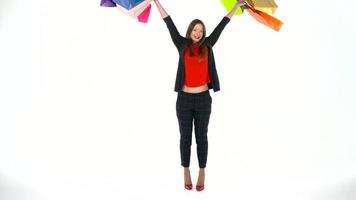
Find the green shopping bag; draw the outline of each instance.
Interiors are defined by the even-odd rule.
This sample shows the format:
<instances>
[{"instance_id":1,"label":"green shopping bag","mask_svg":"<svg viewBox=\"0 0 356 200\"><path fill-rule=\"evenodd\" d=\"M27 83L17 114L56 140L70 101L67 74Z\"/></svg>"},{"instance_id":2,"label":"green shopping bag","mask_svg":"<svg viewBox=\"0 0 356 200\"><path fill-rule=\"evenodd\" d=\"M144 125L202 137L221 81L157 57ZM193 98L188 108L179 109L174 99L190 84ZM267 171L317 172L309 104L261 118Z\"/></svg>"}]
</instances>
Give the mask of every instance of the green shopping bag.
<instances>
[{"instance_id":1,"label":"green shopping bag","mask_svg":"<svg viewBox=\"0 0 356 200\"><path fill-rule=\"evenodd\" d=\"M220 0L221 2L224 6L227 11L231 11L231 10L236 3L237 0ZM235 15L238 15L243 14L243 10L240 6L236 11Z\"/></svg>"}]
</instances>

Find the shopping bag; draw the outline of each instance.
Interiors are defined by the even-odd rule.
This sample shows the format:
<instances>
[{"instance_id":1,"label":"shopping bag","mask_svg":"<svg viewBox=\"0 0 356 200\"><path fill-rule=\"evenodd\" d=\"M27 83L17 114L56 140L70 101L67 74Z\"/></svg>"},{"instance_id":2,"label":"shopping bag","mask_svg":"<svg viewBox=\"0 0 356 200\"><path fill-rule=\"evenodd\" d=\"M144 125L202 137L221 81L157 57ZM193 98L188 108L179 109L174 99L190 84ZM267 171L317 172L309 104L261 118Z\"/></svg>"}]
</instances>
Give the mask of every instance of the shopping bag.
<instances>
[{"instance_id":1,"label":"shopping bag","mask_svg":"<svg viewBox=\"0 0 356 200\"><path fill-rule=\"evenodd\" d=\"M274 0L246 0L247 3L253 8L257 10L258 10L262 11L271 15L274 14L278 7Z\"/></svg>"},{"instance_id":2,"label":"shopping bag","mask_svg":"<svg viewBox=\"0 0 356 200\"><path fill-rule=\"evenodd\" d=\"M138 17L138 21L143 23L147 23L149 18L151 7L151 3Z\"/></svg>"},{"instance_id":3,"label":"shopping bag","mask_svg":"<svg viewBox=\"0 0 356 200\"><path fill-rule=\"evenodd\" d=\"M275 31L279 31L283 24L280 20L262 11L257 10L251 7L248 7L244 10L247 10L249 14L259 22L275 30Z\"/></svg>"},{"instance_id":4,"label":"shopping bag","mask_svg":"<svg viewBox=\"0 0 356 200\"><path fill-rule=\"evenodd\" d=\"M129 10L128 10L123 7L119 5L117 7L119 10L120 11L126 14L131 17L136 19L150 4L153 1L151 0L144 0L144 1L137 5L133 8Z\"/></svg>"},{"instance_id":5,"label":"shopping bag","mask_svg":"<svg viewBox=\"0 0 356 200\"><path fill-rule=\"evenodd\" d=\"M235 4L237 0L220 0L223 5L227 11L230 11L233 7ZM240 6L236 11L235 15L238 15L243 14L243 10Z\"/></svg>"},{"instance_id":6,"label":"shopping bag","mask_svg":"<svg viewBox=\"0 0 356 200\"><path fill-rule=\"evenodd\" d=\"M111 0L101 0L100 6L105 7L116 7L116 4Z\"/></svg>"},{"instance_id":7,"label":"shopping bag","mask_svg":"<svg viewBox=\"0 0 356 200\"><path fill-rule=\"evenodd\" d=\"M133 8L144 1L145 0L114 0L112 1L119 5L123 7L128 10L129 10Z\"/></svg>"}]
</instances>

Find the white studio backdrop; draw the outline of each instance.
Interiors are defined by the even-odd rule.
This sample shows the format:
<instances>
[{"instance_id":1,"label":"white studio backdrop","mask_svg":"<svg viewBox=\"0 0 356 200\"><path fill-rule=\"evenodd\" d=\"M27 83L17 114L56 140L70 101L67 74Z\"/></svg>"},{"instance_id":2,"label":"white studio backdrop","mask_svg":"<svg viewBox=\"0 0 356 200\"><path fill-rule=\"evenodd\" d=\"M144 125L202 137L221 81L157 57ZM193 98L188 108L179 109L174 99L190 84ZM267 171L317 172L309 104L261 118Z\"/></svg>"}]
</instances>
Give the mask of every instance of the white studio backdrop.
<instances>
[{"instance_id":1,"label":"white studio backdrop","mask_svg":"<svg viewBox=\"0 0 356 200\"><path fill-rule=\"evenodd\" d=\"M355 38L356 32L353 9L356 4L352 1L276 1L279 7L275 15L285 23L279 33L260 24L248 15L234 16L223 32L214 50L222 90L216 93L210 91L213 99L209 130L209 152L206 173L206 190L202 193L184 191L183 185L183 170L180 165L179 148L179 132L175 109L176 94L173 90L178 60L178 55L165 25L154 4L148 24L142 24L112 8L99 7L100 0L54 1L40 1L0 0L0 200L125 199L229 199L352 200L356 198L356 101ZM218 0L160 0L183 36L191 19L199 18L205 22L208 35L227 12ZM193 182L195 184L198 170L195 141L193 136L191 167Z\"/></svg>"}]
</instances>

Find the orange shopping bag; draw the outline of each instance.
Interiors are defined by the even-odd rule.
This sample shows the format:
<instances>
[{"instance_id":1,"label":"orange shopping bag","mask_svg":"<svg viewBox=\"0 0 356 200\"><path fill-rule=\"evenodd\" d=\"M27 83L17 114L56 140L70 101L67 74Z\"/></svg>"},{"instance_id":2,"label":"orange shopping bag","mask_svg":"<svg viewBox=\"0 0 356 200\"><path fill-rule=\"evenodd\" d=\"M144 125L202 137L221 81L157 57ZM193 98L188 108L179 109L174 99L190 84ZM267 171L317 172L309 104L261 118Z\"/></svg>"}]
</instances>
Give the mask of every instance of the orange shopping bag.
<instances>
[{"instance_id":1,"label":"orange shopping bag","mask_svg":"<svg viewBox=\"0 0 356 200\"><path fill-rule=\"evenodd\" d=\"M247 10L249 14L253 17L259 22L275 30L275 31L279 31L281 27L284 24L280 20L266 13L255 9L250 6L248 6L244 9Z\"/></svg>"}]
</instances>

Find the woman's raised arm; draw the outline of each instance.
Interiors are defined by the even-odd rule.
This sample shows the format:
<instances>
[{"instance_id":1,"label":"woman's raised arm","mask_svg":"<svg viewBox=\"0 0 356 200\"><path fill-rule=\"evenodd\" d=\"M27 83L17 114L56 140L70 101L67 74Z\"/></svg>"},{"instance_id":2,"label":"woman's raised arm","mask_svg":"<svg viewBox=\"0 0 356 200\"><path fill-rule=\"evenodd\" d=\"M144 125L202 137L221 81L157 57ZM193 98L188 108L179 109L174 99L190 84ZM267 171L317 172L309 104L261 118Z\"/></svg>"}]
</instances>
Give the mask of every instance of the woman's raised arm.
<instances>
[{"instance_id":1,"label":"woman's raised arm","mask_svg":"<svg viewBox=\"0 0 356 200\"><path fill-rule=\"evenodd\" d=\"M226 16L227 17L231 19L234 15L236 11L239 7L244 5L246 4L245 0L237 0L233 8L232 9Z\"/></svg>"},{"instance_id":2,"label":"woman's raised arm","mask_svg":"<svg viewBox=\"0 0 356 200\"><path fill-rule=\"evenodd\" d=\"M185 38L181 36L176 27L172 19L171 18L164 9L158 0L154 0L161 15L163 19L166 24L171 36L172 40L177 48L178 50L184 44Z\"/></svg>"},{"instance_id":3,"label":"woman's raised arm","mask_svg":"<svg viewBox=\"0 0 356 200\"><path fill-rule=\"evenodd\" d=\"M158 0L154 0L155 3L162 17L163 18L165 18L169 15L167 13Z\"/></svg>"}]
</instances>

